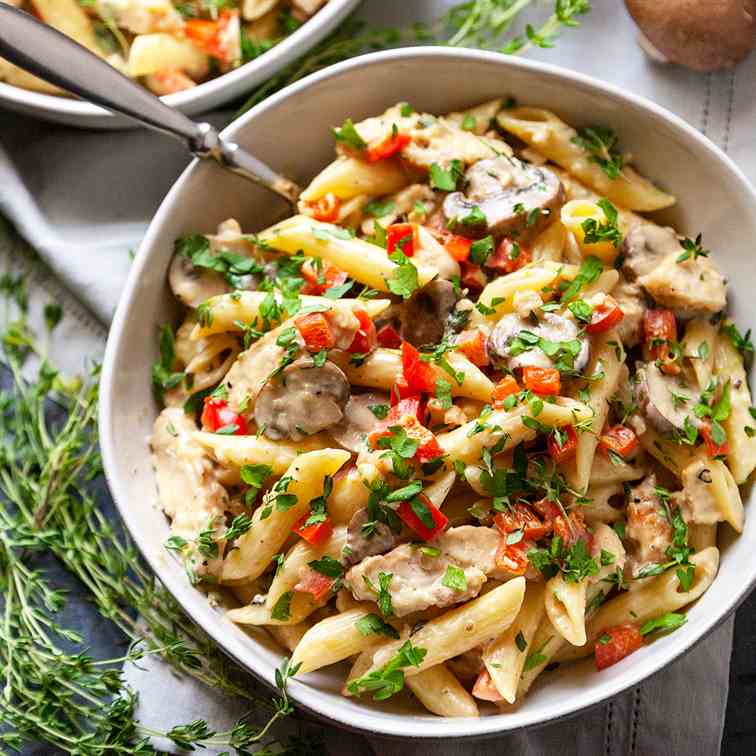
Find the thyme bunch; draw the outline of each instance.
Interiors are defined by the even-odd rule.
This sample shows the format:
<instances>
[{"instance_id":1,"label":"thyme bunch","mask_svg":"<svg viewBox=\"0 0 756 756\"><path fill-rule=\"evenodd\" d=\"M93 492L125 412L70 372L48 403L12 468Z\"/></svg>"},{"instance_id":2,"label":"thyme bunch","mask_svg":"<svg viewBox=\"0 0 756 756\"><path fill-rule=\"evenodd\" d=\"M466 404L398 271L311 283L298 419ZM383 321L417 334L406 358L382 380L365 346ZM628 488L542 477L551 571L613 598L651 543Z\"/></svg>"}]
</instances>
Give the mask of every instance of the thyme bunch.
<instances>
[{"instance_id":1,"label":"thyme bunch","mask_svg":"<svg viewBox=\"0 0 756 756\"><path fill-rule=\"evenodd\" d=\"M469 0L455 5L430 26L415 24L408 28L370 28L352 17L311 51L255 89L242 107L237 116L247 111L275 92L325 67L367 52L387 49L405 44L431 44L488 49L511 54L522 54L532 47L551 48L561 29L579 26L579 17L587 14L591 8L589 0L555 0L550 15L538 26L526 25L524 33L505 40L504 35L509 32L524 10L533 4L534 0Z\"/></svg>"},{"instance_id":2,"label":"thyme bunch","mask_svg":"<svg viewBox=\"0 0 756 756\"><path fill-rule=\"evenodd\" d=\"M166 736L182 747L216 746L236 748L240 753L253 744L264 744L276 722L294 711L285 690L292 672L286 663L278 673L280 696L261 695L235 680L231 664L203 632L188 619L170 595L143 564L129 537L102 514L95 496L102 473L96 427L98 367L93 368L86 381L64 381L46 357L23 314L0 334L2 357L10 372L11 386L0 392L0 725L0 745L18 749L25 742L41 740L66 752L80 754L153 753L148 736ZM257 728L246 716L227 732L214 733L202 719L161 733L144 727L135 718L136 695L124 685L120 670L124 662L137 660L148 654L159 655L177 670L221 691L248 700L251 712L269 717L266 725ZM65 603L65 592L53 587L41 564L52 555L83 585L98 611L122 631L128 651L119 658L95 660L86 652L81 634L60 624L59 615ZM32 352L42 359L35 380L23 379L21 365ZM293 741L284 747L283 753L313 753L313 743ZM65 405L65 412L50 411L50 397ZM49 318L50 331L60 318Z\"/></svg>"}]
</instances>

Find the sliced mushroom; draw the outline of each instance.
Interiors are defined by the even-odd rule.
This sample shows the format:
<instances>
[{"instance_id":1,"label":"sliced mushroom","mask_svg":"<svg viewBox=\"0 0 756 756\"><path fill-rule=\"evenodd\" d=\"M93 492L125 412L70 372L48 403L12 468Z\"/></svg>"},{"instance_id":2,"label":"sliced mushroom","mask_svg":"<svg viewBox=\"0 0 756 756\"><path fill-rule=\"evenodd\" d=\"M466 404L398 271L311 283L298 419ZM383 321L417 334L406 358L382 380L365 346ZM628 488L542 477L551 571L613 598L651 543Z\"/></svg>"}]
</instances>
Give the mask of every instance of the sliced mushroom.
<instances>
[{"instance_id":1,"label":"sliced mushroom","mask_svg":"<svg viewBox=\"0 0 756 756\"><path fill-rule=\"evenodd\" d=\"M402 338L417 347L436 344L442 339L446 327L448 316L454 309L457 302L457 297L451 282L440 279L435 279L422 288L418 290L404 303L401 316L401 334Z\"/></svg>"},{"instance_id":2,"label":"sliced mushroom","mask_svg":"<svg viewBox=\"0 0 756 756\"><path fill-rule=\"evenodd\" d=\"M302 357L286 367L280 375L268 380L256 399L254 411L255 421L266 437L275 440L290 439L296 441L330 427L341 420L349 398L350 386L345 374L333 363L327 360L322 367L316 367L312 358Z\"/></svg>"},{"instance_id":3,"label":"sliced mushroom","mask_svg":"<svg viewBox=\"0 0 756 756\"><path fill-rule=\"evenodd\" d=\"M359 563L367 557L386 553L401 543L411 540L408 533L404 532L395 533L386 523L376 522L369 535L363 531L363 527L369 520L368 509L365 507L358 510L352 517L347 528L346 553L344 561L347 566Z\"/></svg>"},{"instance_id":4,"label":"sliced mushroom","mask_svg":"<svg viewBox=\"0 0 756 756\"><path fill-rule=\"evenodd\" d=\"M386 395L375 393L364 393L351 396L345 407L342 421L330 429L330 434L335 441L350 451L358 453L366 448L366 436L374 428L378 418L369 407L374 406L388 405L389 400Z\"/></svg>"},{"instance_id":5,"label":"sliced mushroom","mask_svg":"<svg viewBox=\"0 0 756 756\"><path fill-rule=\"evenodd\" d=\"M671 254L679 255L682 251L681 246L676 234L672 229L650 224L641 224L635 226L624 238L621 250L621 255L623 259L623 272L631 281L650 272Z\"/></svg>"},{"instance_id":6,"label":"sliced mushroom","mask_svg":"<svg viewBox=\"0 0 756 756\"><path fill-rule=\"evenodd\" d=\"M647 363L637 370L637 387L640 409L650 424L661 434L684 429L686 418L693 424L699 423L692 411L698 400L698 395L677 376L667 376L653 363Z\"/></svg>"},{"instance_id":7,"label":"sliced mushroom","mask_svg":"<svg viewBox=\"0 0 756 756\"><path fill-rule=\"evenodd\" d=\"M511 370L528 366L549 368L554 366L554 361L536 344L528 344L526 340L536 341L531 337L521 337L523 331L551 342L569 342L580 341L580 348L573 361L573 370L581 372L589 362L590 348L588 340L578 338L579 329L573 320L555 313L546 313L542 321L534 325L530 320L526 320L514 313L505 315L496 325L489 336L489 353L494 363ZM520 336L530 348L513 354L513 340Z\"/></svg>"},{"instance_id":8,"label":"sliced mushroom","mask_svg":"<svg viewBox=\"0 0 756 756\"><path fill-rule=\"evenodd\" d=\"M475 230L482 234L488 234L526 237L536 235L556 217L565 200L564 190L558 176L548 169L527 164L515 158L502 156L478 161L466 172L467 194L456 192L448 195L442 208L447 219L452 224L461 223L471 215L477 207L485 218Z\"/></svg>"},{"instance_id":9,"label":"sliced mushroom","mask_svg":"<svg viewBox=\"0 0 756 756\"><path fill-rule=\"evenodd\" d=\"M220 274L205 268L196 268L188 257L182 254L175 254L169 272L169 283L174 294L186 307L195 308L211 297L230 291L230 287Z\"/></svg>"}]
</instances>

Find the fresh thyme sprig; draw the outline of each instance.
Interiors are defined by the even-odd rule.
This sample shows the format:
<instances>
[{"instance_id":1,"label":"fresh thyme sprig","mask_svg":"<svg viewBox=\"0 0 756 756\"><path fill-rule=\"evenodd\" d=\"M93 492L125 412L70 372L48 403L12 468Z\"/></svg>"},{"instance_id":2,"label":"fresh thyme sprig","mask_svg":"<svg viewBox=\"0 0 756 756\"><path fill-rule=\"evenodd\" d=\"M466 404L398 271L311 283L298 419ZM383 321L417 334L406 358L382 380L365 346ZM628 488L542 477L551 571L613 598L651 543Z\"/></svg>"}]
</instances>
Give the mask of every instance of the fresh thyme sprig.
<instances>
[{"instance_id":1,"label":"fresh thyme sprig","mask_svg":"<svg viewBox=\"0 0 756 756\"><path fill-rule=\"evenodd\" d=\"M144 566L128 536L108 520L98 508L93 489L102 473L96 434L97 368L86 382L64 381L47 361L23 314L1 333L3 359L10 371L11 387L0 392L0 646L0 747L19 748L24 742L40 740L74 754L154 753L147 736L168 737L181 746L218 746L242 749L268 740L273 724L293 711L285 689L292 672L286 664L278 674L281 696L264 696L235 680L231 665L207 636L187 618L171 596ZM161 733L145 728L135 720L136 695L124 685L119 671L125 660L136 661L147 654L158 654L178 671L226 693L249 700L252 711L269 719L262 728L243 719L229 732L213 733L202 720ZM78 632L60 625L56 617L66 601L63 592L53 588L37 562L50 553L78 579L101 614L117 625L129 643L127 654L118 659L94 660L87 654ZM22 362L32 353L42 357L36 380L26 381L21 374ZM285 753L314 753L311 741L306 747L288 743ZM51 413L48 399L53 395L66 409ZM48 326L54 326L60 318L48 318Z\"/></svg>"},{"instance_id":2,"label":"fresh thyme sprig","mask_svg":"<svg viewBox=\"0 0 756 756\"><path fill-rule=\"evenodd\" d=\"M551 15L539 26L527 25L524 34L515 36L508 40L502 39L520 15L535 0L469 0L455 5L430 26L416 24L408 28L369 28L353 18L349 19L330 36L311 51L254 90L237 115L247 111L275 92L325 67L370 51L387 49L409 43L432 44L489 49L512 54L520 54L535 46L545 48L552 47L560 29L579 26L579 18L591 10L590 0L555 0Z\"/></svg>"}]
</instances>

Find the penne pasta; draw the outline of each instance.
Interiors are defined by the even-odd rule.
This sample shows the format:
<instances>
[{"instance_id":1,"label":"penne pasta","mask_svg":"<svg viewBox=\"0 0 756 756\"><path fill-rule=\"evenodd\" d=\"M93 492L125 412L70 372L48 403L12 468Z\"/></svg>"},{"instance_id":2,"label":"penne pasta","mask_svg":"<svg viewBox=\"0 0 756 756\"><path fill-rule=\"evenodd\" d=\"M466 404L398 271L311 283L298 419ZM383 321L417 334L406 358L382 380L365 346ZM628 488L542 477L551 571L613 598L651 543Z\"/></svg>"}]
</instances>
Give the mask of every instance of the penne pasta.
<instances>
[{"instance_id":1,"label":"penne pasta","mask_svg":"<svg viewBox=\"0 0 756 756\"><path fill-rule=\"evenodd\" d=\"M291 255L298 252L330 262L356 280L379 291L390 292L387 282L400 267L390 260L385 249L357 238L353 238L341 228L300 215L286 220L260 233L259 238L272 248ZM423 286L438 274L436 270L423 265L416 265L419 286Z\"/></svg>"},{"instance_id":2,"label":"penne pasta","mask_svg":"<svg viewBox=\"0 0 756 756\"><path fill-rule=\"evenodd\" d=\"M577 132L548 110L529 107L518 107L502 111L497 118L499 125L536 149L550 160L568 171L590 187L616 204L634 210L644 212L662 209L675 204L675 198L661 191L627 165L623 167L618 177L612 180L580 145L576 142Z\"/></svg>"},{"instance_id":3,"label":"penne pasta","mask_svg":"<svg viewBox=\"0 0 756 756\"><path fill-rule=\"evenodd\" d=\"M483 450L496 445L500 454L512 449L520 443L534 438L537 432L523 423L523 417L527 418L533 416L529 405L521 405L510 411L494 410L489 414L438 436L439 443L452 462L460 462L471 464L480 459ZM566 398L558 398L555 403L545 403L537 419L542 424L555 427L576 424L591 418L591 411L585 404Z\"/></svg>"},{"instance_id":4,"label":"penne pasta","mask_svg":"<svg viewBox=\"0 0 756 756\"><path fill-rule=\"evenodd\" d=\"M522 606L514 622L496 639L484 647L482 655L483 662L495 686L505 701L511 704L515 701L517 688L531 642L544 616L544 584L539 582L528 582Z\"/></svg>"},{"instance_id":5,"label":"penne pasta","mask_svg":"<svg viewBox=\"0 0 756 756\"><path fill-rule=\"evenodd\" d=\"M628 622L639 624L669 612L676 611L695 601L708 589L715 577L719 563L719 553L716 548L710 547L692 556L690 560L695 566L695 575L689 591L685 592L679 590L679 581L674 570L669 570L661 575L652 578L644 585L636 590L627 592L605 603L588 622L586 627L587 641L582 647L566 646L554 657L555 661L562 662L570 661L585 657L592 652L593 646L606 627L612 627Z\"/></svg>"},{"instance_id":6,"label":"penne pasta","mask_svg":"<svg viewBox=\"0 0 756 756\"><path fill-rule=\"evenodd\" d=\"M190 338L195 341L215 334L227 332L241 332L244 325L262 325L260 313L260 309L273 295L267 292L245 291L220 295L205 301L205 310L207 314L202 321L194 326ZM352 310L364 309L372 319L389 307L390 301L385 299L371 300L349 299L334 300L323 297L303 295L299 298L301 308L321 308L334 309L334 305ZM293 315L282 308L282 315L289 317ZM275 299L280 305L285 304L279 295ZM280 325L280 321L271 320L271 326Z\"/></svg>"},{"instance_id":7,"label":"penne pasta","mask_svg":"<svg viewBox=\"0 0 756 756\"><path fill-rule=\"evenodd\" d=\"M291 665L299 665L299 673L304 674L338 662L375 647L385 640L385 635L370 631L366 618L377 617L369 611L358 607L324 619L312 626L303 636L294 650Z\"/></svg>"},{"instance_id":8,"label":"penne pasta","mask_svg":"<svg viewBox=\"0 0 756 756\"><path fill-rule=\"evenodd\" d=\"M369 388L390 390L402 371L402 360L399 350L378 348L356 366L347 354L335 355L333 359L344 371L351 383ZM447 361L454 371L461 374L462 378L461 384L439 366L431 363L432 367L437 378L442 378L450 384L452 396L466 397L484 402L489 402L494 385L488 377L462 354L458 352L450 352L445 355Z\"/></svg>"},{"instance_id":9,"label":"penne pasta","mask_svg":"<svg viewBox=\"0 0 756 756\"><path fill-rule=\"evenodd\" d=\"M586 595L587 584L586 580L567 582L562 573L547 581L545 593L545 610L554 629L570 644L576 646L583 646L586 641L585 621Z\"/></svg>"},{"instance_id":10,"label":"penne pasta","mask_svg":"<svg viewBox=\"0 0 756 756\"><path fill-rule=\"evenodd\" d=\"M716 374L728 380L729 385L731 409L729 415L722 423L727 435L730 451L726 453L727 463L738 485L745 484L756 465L756 423L751 415L750 409L753 404L742 359L729 337L721 335L716 344L714 367Z\"/></svg>"},{"instance_id":11,"label":"penne pasta","mask_svg":"<svg viewBox=\"0 0 756 756\"><path fill-rule=\"evenodd\" d=\"M341 450L327 449L302 454L290 465L284 477L288 480L286 485L277 484L280 490L272 489L252 516L252 527L238 539L236 547L225 557L222 574L222 582L229 584L253 579L262 573L287 539L294 524L309 511L310 502L322 493L324 477L334 474L349 458L349 453ZM282 495L295 498L290 506L288 498L285 507L276 504L276 499Z\"/></svg>"},{"instance_id":12,"label":"penne pasta","mask_svg":"<svg viewBox=\"0 0 756 756\"><path fill-rule=\"evenodd\" d=\"M406 684L427 710L439 716L450 717L479 717L479 711L474 699L461 684L445 664L439 664L407 678Z\"/></svg>"}]
</instances>

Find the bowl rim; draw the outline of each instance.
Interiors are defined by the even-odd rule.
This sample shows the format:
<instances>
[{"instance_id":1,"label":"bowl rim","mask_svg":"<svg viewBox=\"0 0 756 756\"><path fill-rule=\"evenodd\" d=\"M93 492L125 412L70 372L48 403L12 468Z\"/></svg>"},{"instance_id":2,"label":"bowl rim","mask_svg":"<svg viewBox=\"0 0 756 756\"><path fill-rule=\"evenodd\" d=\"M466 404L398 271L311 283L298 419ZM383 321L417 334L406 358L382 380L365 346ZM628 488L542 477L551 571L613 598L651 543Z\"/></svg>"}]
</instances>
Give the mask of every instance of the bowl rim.
<instances>
[{"instance_id":1,"label":"bowl rim","mask_svg":"<svg viewBox=\"0 0 756 756\"><path fill-rule=\"evenodd\" d=\"M214 100L225 89L243 85L250 79L249 86L254 86L267 77L274 74L319 42L335 25L349 14L360 0L332 0L299 28L265 53L233 70L183 91L161 97L161 101L170 107L183 111L191 107L193 112L201 112L205 100ZM79 99L37 92L0 81L0 105L7 103L53 116L109 120L122 117L104 108ZM231 94L227 99L231 99L239 94Z\"/></svg>"},{"instance_id":2,"label":"bowl rim","mask_svg":"<svg viewBox=\"0 0 756 756\"><path fill-rule=\"evenodd\" d=\"M287 693L298 706L318 719L361 734L407 739L457 738L474 739L557 722L599 705L662 671L725 622L756 585L755 569L751 577L729 593L723 611L706 615L694 626L682 630L684 641L666 650L663 663L652 657L630 667L619 677L560 704L557 712L549 717L525 711L470 718L444 718L428 715L385 714L377 718L369 710L355 715L352 721L346 721L337 706L323 699L324 693L313 685L292 680ZM301 94L313 85L361 68L402 61L417 61L424 58L429 65L436 58L458 59L461 64L471 61L487 63L505 70L509 68L525 70L632 106L665 123L696 148L708 152L740 187L756 218L756 191L740 168L714 143L678 116L650 100L589 76L551 64L507 56L494 52L457 48L414 46L362 55L334 65L310 75L270 96L228 126L222 133L228 139L246 128L247 123L286 100ZM274 686L274 669L254 669L250 666L249 651L223 633L223 623L204 623L191 605L185 606L176 595L182 588L175 578L184 578L172 563L161 562L142 541L141 533L126 504L126 493L117 474L115 443L109 432L113 415L112 389L115 360L120 351L124 327L148 259L147 253L169 214L169 207L201 163L196 158L178 178L156 212L141 244L117 307L106 346L101 381L99 418L104 469L110 489L119 512L142 555L185 612L218 644L219 648L257 679ZM411 720L412 732L406 731Z\"/></svg>"}]
</instances>

